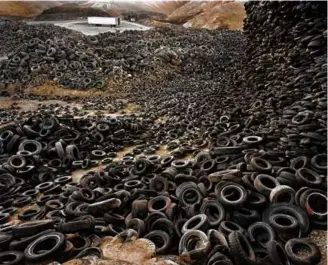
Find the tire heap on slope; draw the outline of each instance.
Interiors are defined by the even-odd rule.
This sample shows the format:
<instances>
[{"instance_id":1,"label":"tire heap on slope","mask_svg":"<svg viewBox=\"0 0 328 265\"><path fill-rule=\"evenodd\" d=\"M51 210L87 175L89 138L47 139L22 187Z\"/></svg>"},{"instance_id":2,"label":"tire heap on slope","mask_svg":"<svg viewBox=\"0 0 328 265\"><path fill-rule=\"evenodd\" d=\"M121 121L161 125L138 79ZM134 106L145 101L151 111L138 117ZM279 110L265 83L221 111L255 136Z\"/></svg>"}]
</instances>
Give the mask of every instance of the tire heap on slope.
<instances>
[{"instance_id":1,"label":"tire heap on slope","mask_svg":"<svg viewBox=\"0 0 328 265\"><path fill-rule=\"evenodd\" d=\"M125 20L129 20L134 19L134 21L138 21L146 19L163 20L166 18L166 15L161 13L146 11L124 11L126 12L122 12L121 14Z\"/></svg>"},{"instance_id":2,"label":"tire heap on slope","mask_svg":"<svg viewBox=\"0 0 328 265\"><path fill-rule=\"evenodd\" d=\"M104 33L97 36L87 36L77 35L73 37L62 37L48 38L34 37L36 31L43 35L43 25L26 26L24 30L14 23L12 28L10 22L6 22L13 33L14 44L18 39L23 44L8 55L8 60L0 61L0 84L38 85L48 81L55 81L65 88L101 88L105 86L105 78L110 78L115 81L124 79L123 90L127 90L131 87L127 84L134 82L141 75L151 76L159 71L165 77L167 72L173 75L202 75L207 79L224 72L225 67L232 64L232 60L239 52L243 39L240 32L197 30L187 30L157 29L146 31L126 31L122 33ZM50 31L68 31L54 26ZM47 25L50 29L52 25Z\"/></svg>"},{"instance_id":3,"label":"tire heap on slope","mask_svg":"<svg viewBox=\"0 0 328 265\"><path fill-rule=\"evenodd\" d=\"M25 42L31 39L38 38L44 41L50 38L62 38L68 35L72 36L73 35L77 36L81 36L81 33L64 28L49 24L31 25L21 22L8 20L4 20L0 19L0 32L1 36L0 51L0 56L4 56L9 54L17 49Z\"/></svg>"},{"instance_id":4,"label":"tire heap on slope","mask_svg":"<svg viewBox=\"0 0 328 265\"><path fill-rule=\"evenodd\" d=\"M0 180L2 206L0 236L1 256L3 260L16 260L42 263L51 261L60 252L63 259L78 258L89 255L110 259L110 254L95 248L99 237L109 235L127 239L132 235L150 240L156 245L156 254L174 254L180 257L169 257L160 264L251 265L292 265L318 264L321 258L319 248L306 237L315 229L327 229L327 130L326 79L319 74L327 66L317 58L326 53L324 46L317 46L315 54L302 45L288 45L294 28L303 29L303 20L311 24L317 35L325 36L325 28L321 28L321 20L326 18L324 3L308 2L277 2L271 3L251 2L246 5L248 18L245 23L245 32L249 46L259 49L255 52L248 50L246 64L227 65L225 71L210 78L205 74L194 74L174 80L167 80L160 88L142 83L134 95L142 111L139 116L142 132L137 134L132 130L116 130L111 119L101 118L71 121L42 117L43 110L24 122L18 114L16 125L0 128L3 156ZM93 159L108 163L103 169L86 173L77 184L68 176L74 167L89 167ZM107 150L107 145L117 148L122 143L116 141L123 136L137 146L117 161L110 161L116 150ZM309 60L297 64L291 59L281 62L279 49L288 52L308 53ZM261 66L271 43L280 38L280 44L271 48L272 69L263 68L262 79L255 66ZM35 201L36 205L19 213L18 218L27 223L18 225L8 223L9 218L22 204ZM286 72L286 81L281 77L281 83L275 83L268 75L280 74L280 69L293 69L297 67L299 71ZM310 76L311 85L286 85L290 80L301 79L303 75ZM163 158L154 154L161 144L171 153ZM295 43L314 32L303 31L296 36ZM258 20L269 30L257 32ZM285 20L286 30L278 28L281 20ZM135 120L127 117L130 129ZM46 247L41 247L46 240L52 243ZM289 16L294 20L288 28ZM229 59L238 63L238 56ZM38 219L48 219L48 221L33 222ZM32 236L36 228L41 233ZM236 74L229 77L229 71ZM244 67L247 73L240 72Z\"/></svg>"}]
</instances>

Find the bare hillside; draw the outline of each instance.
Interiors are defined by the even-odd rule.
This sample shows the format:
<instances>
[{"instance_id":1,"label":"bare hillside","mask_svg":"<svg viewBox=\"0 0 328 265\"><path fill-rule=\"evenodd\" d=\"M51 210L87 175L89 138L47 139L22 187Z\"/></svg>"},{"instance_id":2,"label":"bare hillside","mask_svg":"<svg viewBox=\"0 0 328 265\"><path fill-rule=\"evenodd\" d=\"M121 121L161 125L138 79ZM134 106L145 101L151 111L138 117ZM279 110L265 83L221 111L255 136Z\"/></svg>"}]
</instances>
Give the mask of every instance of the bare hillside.
<instances>
[{"instance_id":1,"label":"bare hillside","mask_svg":"<svg viewBox=\"0 0 328 265\"><path fill-rule=\"evenodd\" d=\"M33 17L38 15L44 11L46 9L54 7L60 5L60 1L35 1L31 2L21 1L1 1L0 4L0 16L11 17Z\"/></svg>"}]
</instances>

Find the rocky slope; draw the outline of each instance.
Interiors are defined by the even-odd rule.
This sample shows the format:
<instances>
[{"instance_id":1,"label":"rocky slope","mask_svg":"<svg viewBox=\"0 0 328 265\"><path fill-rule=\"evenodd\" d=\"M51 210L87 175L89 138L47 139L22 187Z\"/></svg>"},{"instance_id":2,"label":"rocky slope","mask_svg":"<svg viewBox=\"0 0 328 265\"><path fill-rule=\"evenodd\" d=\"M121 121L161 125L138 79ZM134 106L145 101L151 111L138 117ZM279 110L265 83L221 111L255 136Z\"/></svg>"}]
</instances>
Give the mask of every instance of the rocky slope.
<instances>
[{"instance_id":1,"label":"rocky slope","mask_svg":"<svg viewBox=\"0 0 328 265\"><path fill-rule=\"evenodd\" d=\"M243 25L243 20L245 17L245 13L244 8L242 3L232 2L190 2L185 4L179 8L173 11L167 18L168 22L175 23L184 23L184 25L189 27L204 28L212 29L219 28L227 28L233 30L241 30Z\"/></svg>"},{"instance_id":2,"label":"rocky slope","mask_svg":"<svg viewBox=\"0 0 328 265\"><path fill-rule=\"evenodd\" d=\"M245 11L243 3L239 2L225 1L226 2L218 1L144 1L141 3L130 3L122 2L114 3L105 6L107 9L146 11L156 12L165 14L167 17L165 22L183 25L187 27L206 28L210 29L223 28L227 28L233 30L241 30L245 16ZM97 3L96 6L101 6L102 4ZM154 22L153 25L157 25Z\"/></svg>"},{"instance_id":3,"label":"rocky slope","mask_svg":"<svg viewBox=\"0 0 328 265\"><path fill-rule=\"evenodd\" d=\"M0 17L33 17L38 15L43 12L43 10L54 7L60 5L60 1L35 1L31 2L23 1L1 1L0 4Z\"/></svg>"}]
</instances>

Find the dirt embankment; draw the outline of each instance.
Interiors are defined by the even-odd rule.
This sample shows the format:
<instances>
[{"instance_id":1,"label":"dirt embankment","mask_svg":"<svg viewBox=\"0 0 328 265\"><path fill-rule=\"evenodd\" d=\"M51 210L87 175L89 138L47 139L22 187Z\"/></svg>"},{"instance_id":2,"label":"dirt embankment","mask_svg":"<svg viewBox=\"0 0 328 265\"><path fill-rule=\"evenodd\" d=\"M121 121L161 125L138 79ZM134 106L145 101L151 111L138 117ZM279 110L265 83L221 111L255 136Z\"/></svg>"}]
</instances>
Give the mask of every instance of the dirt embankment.
<instances>
[{"instance_id":1,"label":"dirt embankment","mask_svg":"<svg viewBox=\"0 0 328 265\"><path fill-rule=\"evenodd\" d=\"M36 16L40 14L46 9L48 9L59 5L61 4L57 1L35 1L31 2L21 1L4 1L0 2L0 17L21 18L28 18Z\"/></svg>"},{"instance_id":2,"label":"dirt embankment","mask_svg":"<svg viewBox=\"0 0 328 265\"><path fill-rule=\"evenodd\" d=\"M245 11L242 3L234 2L188 2L168 15L167 21L171 23L183 24L188 27L204 28L211 29L222 28L226 28L232 30L241 30L243 25L243 20L245 17Z\"/></svg>"},{"instance_id":3,"label":"dirt embankment","mask_svg":"<svg viewBox=\"0 0 328 265\"><path fill-rule=\"evenodd\" d=\"M106 10L98 8L94 8L89 5L82 5L78 3L62 3L58 1L29 1L31 2L18 1L14 2L10 1L0 2L0 17L12 19L30 19L32 18L36 20L52 20L73 19L90 16L116 16L120 14L116 11L112 10Z\"/></svg>"},{"instance_id":4,"label":"dirt embankment","mask_svg":"<svg viewBox=\"0 0 328 265\"><path fill-rule=\"evenodd\" d=\"M138 5L129 3L116 3L106 8L111 8L120 11L124 10L145 11L161 13L166 15L165 21L161 20L158 20L154 17L146 19L146 21L140 21L143 23L154 26L165 26L166 23L173 24L183 25L186 27L205 28L210 29L225 28L233 30L241 30L243 25L243 21L246 15L243 3L230 1L184 1L145 1Z\"/></svg>"}]
</instances>

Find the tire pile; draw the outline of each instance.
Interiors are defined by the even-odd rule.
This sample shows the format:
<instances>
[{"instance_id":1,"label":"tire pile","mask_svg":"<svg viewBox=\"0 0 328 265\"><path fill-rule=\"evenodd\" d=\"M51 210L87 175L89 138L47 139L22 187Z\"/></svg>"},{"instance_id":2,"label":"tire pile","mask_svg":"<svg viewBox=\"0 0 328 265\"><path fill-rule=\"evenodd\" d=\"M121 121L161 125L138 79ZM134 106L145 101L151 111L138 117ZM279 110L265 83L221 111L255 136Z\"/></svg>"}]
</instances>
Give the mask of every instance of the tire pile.
<instances>
[{"instance_id":1,"label":"tire pile","mask_svg":"<svg viewBox=\"0 0 328 265\"><path fill-rule=\"evenodd\" d=\"M151 76L165 70L172 73L190 76L203 74L205 78L211 78L223 72L225 67L232 64L233 60L241 50L243 37L240 32L195 30L176 30L168 29L144 31L132 31L120 33L104 33L97 36L83 36L78 34L72 37L64 37L60 35L67 32L69 30L49 25L40 25L28 26L24 24L13 22L5 22L3 26L7 26L12 34L4 33L5 37L13 36L13 41L5 43L16 48L8 56L8 60L0 61L0 85L17 84L23 86L35 86L51 81L57 82L64 88L86 89L91 88L103 88L106 84L105 78L115 81L123 80L130 84L135 79L142 79L141 75ZM44 30L49 28L49 33L59 31L52 37L46 38L49 34L43 35ZM17 48L15 45L16 41L24 44ZM213 68L209 74L208 67Z\"/></svg>"},{"instance_id":2,"label":"tire pile","mask_svg":"<svg viewBox=\"0 0 328 265\"><path fill-rule=\"evenodd\" d=\"M314 230L325 230L327 226L327 108L326 81L321 72L326 71L325 50L325 28L321 26L326 16L323 2L247 2L246 9L248 17L245 23L245 33L249 48L246 54L242 52L245 47L241 36L239 46L229 47L241 35L226 31L204 32L201 38L215 40L215 33L220 33L228 39L220 55L210 51L212 47L202 48L196 46L188 52L190 67L181 57L182 75L178 78L167 78L164 83L151 85L139 79L131 96L139 106L139 116L126 116L115 119L100 116L78 119L62 117L52 109L46 113L58 118L48 117L42 107L27 120L17 113L12 113L16 123L0 126L1 165L0 186L0 204L3 208L0 215L0 256L2 260L43 264L59 258L58 262L88 256L110 259L110 254L103 253L99 247L99 237L115 236L127 241L133 236L153 241L158 255L170 255L157 264L260 265L312 265L320 263L321 256L318 246L308 240L308 235ZM184 38L169 30L148 32L154 39L144 46L160 49L157 37L165 35L170 43ZM78 183L73 182L70 174L73 169L91 167L96 163L104 164L102 169L85 173ZM169 57L180 52L171 46L155 52L165 59L164 50ZM122 146L136 145L120 159L113 159ZM25 223L20 224L10 223L10 216L23 206L17 218ZM96 45L103 46L114 35L105 34ZM212 62L205 57L222 60L208 68L205 62ZM156 154L160 147L165 148L169 154L161 157ZM131 32L126 35L133 40L138 33ZM308 22L311 26L310 34L306 26ZM198 44L202 40L190 38ZM312 41L316 41L315 52L313 48ZM30 209L24 207L32 202ZM295 55L302 55L297 61ZM200 50L206 50L206 56Z\"/></svg>"},{"instance_id":3,"label":"tire pile","mask_svg":"<svg viewBox=\"0 0 328 265\"><path fill-rule=\"evenodd\" d=\"M50 38L63 38L68 35L82 35L80 33L64 28L48 24L34 25L27 25L26 23L18 22L19 21L4 20L0 19L0 32L1 36L0 51L0 56L8 55L13 52L20 47L30 39L38 38L44 41Z\"/></svg>"},{"instance_id":4,"label":"tire pile","mask_svg":"<svg viewBox=\"0 0 328 265\"><path fill-rule=\"evenodd\" d=\"M274 89L273 93L282 91L286 93L289 91L296 94L298 99L306 93L315 93L319 91L326 90L327 82L327 78L326 74L327 68L327 52L326 48L327 44L327 23L326 2L318 2L312 3L308 2L300 3L289 2L281 3L268 1L259 5L253 2L251 2L245 5L246 10L249 14L246 19L244 29L244 33L248 41L248 66L244 76L247 77L247 85L253 89L260 90ZM271 14L264 15L269 9Z\"/></svg>"},{"instance_id":5,"label":"tire pile","mask_svg":"<svg viewBox=\"0 0 328 265\"><path fill-rule=\"evenodd\" d=\"M126 12L122 12L121 15L125 20L132 21L131 19L134 19L134 21L138 21L147 19L160 20L165 20L166 17L167 16L161 13L146 11L124 11Z\"/></svg>"}]
</instances>

